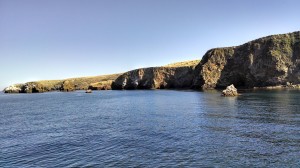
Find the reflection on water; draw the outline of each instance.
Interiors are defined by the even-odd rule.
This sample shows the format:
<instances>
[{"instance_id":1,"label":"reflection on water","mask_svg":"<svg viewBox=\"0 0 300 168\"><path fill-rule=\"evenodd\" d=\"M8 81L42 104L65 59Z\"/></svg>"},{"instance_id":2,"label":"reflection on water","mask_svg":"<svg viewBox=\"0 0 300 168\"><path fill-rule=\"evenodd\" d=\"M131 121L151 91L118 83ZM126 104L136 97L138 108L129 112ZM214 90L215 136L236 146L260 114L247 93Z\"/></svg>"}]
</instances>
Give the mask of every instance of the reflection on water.
<instances>
[{"instance_id":1,"label":"reflection on water","mask_svg":"<svg viewBox=\"0 0 300 168\"><path fill-rule=\"evenodd\" d=\"M183 167L240 167L244 166L253 167L300 167L300 102L300 91L294 90L245 92L240 97L221 97L219 92L214 91L204 92L180 91L160 90L162 91L104 91L87 94L83 92L63 93L58 92L39 94L32 94L0 95L0 167L130 167Z\"/></svg>"}]
</instances>

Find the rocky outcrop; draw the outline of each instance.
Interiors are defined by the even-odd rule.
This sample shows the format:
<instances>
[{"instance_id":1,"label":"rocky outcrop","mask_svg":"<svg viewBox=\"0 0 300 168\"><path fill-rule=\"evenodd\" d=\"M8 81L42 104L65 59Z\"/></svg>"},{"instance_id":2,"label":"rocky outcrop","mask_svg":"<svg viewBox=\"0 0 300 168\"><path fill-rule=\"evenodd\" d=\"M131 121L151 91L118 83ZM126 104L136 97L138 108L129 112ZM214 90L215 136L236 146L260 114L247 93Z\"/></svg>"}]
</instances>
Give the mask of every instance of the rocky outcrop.
<instances>
[{"instance_id":1,"label":"rocky outcrop","mask_svg":"<svg viewBox=\"0 0 300 168\"><path fill-rule=\"evenodd\" d=\"M221 95L227 97L231 97L238 96L238 94L237 90L234 85L229 85L231 86L226 86L228 87L224 90L223 90Z\"/></svg>"},{"instance_id":2,"label":"rocky outcrop","mask_svg":"<svg viewBox=\"0 0 300 168\"><path fill-rule=\"evenodd\" d=\"M41 93L46 91L50 91L45 88L44 87L42 84L35 82L27 82L29 83L24 83L26 84L22 86L22 91L20 92L25 93Z\"/></svg>"},{"instance_id":3,"label":"rocky outcrop","mask_svg":"<svg viewBox=\"0 0 300 168\"><path fill-rule=\"evenodd\" d=\"M20 85L12 85L4 89L4 93L20 93L21 91L22 90Z\"/></svg>"},{"instance_id":4,"label":"rocky outcrop","mask_svg":"<svg viewBox=\"0 0 300 168\"><path fill-rule=\"evenodd\" d=\"M95 90L109 90L113 89L111 88L113 81L114 80L107 80L109 81L105 81L94 83L92 83L88 88L88 89Z\"/></svg>"},{"instance_id":5,"label":"rocky outcrop","mask_svg":"<svg viewBox=\"0 0 300 168\"><path fill-rule=\"evenodd\" d=\"M63 82L61 87L60 90L61 91L68 92L76 90L75 89L75 85L73 81L67 80Z\"/></svg>"},{"instance_id":6,"label":"rocky outcrop","mask_svg":"<svg viewBox=\"0 0 300 168\"><path fill-rule=\"evenodd\" d=\"M138 69L131 71L125 73L116 79L112 84L112 89L154 89L177 88L190 88L191 85L193 81L193 75L194 67L192 66L188 66L186 67L158 67L144 68Z\"/></svg>"},{"instance_id":7,"label":"rocky outcrop","mask_svg":"<svg viewBox=\"0 0 300 168\"><path fill-rule=\"evenodd\" d=\"M93 90L90 89L86 90L85 94L86 93L92 93L92 91Z\"/></svg>"},{"instance_id":8,"label":"rocky outcrop","mask_svg":"<svg viewBox=\"0 0 300 168\"><path fill-rule=\"evenodd\" d=\"M232 84L238 87L244 87L249 88L270 86L285 85L287 82L295 84L300 84L300 32L295 32L293 33L270 36L258 39L236 47L220 48L209 50L204 56L202 60L195 70L195 78L193 83L193 87L206 89L213 88L222 88Z\"/></svg>"},{"instance_id":9,"label":"rocky outcrop","mask_svg":"<svg viewBox=\"0 0 300 168\"><path fill-rule=\"evenodd\" d=\"M300 84L292 84L288 82L286 83L288 84L284 85L269 86L263 87L255 87L252 89L265 89L263 90L268 89L269 91L269 89L273 90L274 89L300 89Z\"/></svg>"},{"instance_id":10,"label":"rocky outcrop","mask_svg":"<svg viewBox=\"0 0 300 168\"><path fill-rule=\"evenodd\" d=\"M4 92L7 93L41 93L46 91L50 91L46 89L42 84L35 82L27 82L29 83L22 84L12 85L4 89Z\"/></svg>"},{"instance_id":11,"label":"rocky outcrop","mask_svg":"<svg viewBox=\"0 0 300 168\"><path fill-rule=\"evenodd\" d=\"M221 73L223 70L229 59L233 56L234 52L234 48L220 48L218 49L213 49L208 51L204 56L200 63L196 66L195 71L195 76L193 86L193 88L199 89L203 89L216 88L219 78L220 80Z\"/></svg>"}]
</instances>

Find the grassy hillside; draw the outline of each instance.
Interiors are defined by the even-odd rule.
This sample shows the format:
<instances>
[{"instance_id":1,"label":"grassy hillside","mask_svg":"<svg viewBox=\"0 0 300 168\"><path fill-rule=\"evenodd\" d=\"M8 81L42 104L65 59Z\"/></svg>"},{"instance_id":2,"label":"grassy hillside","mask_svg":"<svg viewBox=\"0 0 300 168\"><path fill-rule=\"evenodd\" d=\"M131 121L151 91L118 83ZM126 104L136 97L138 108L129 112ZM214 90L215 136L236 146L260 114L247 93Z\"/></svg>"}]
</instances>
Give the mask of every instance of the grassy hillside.
<instances>
[{"instance_id":1,"label":"grassy hillside","mask_svg":"<svg viewBox=\"0 0 300 168\"><path fill-rule=\"evenodd\" d=\"M103 90L110 89L110 86L112 82L122 74L111 74L109 75L105 75L93 76L85 77L71 78L59 80L44 80L34 82L43 85L46 89L47 90L59 90L65 81L69 81L75 85L75 89L78 90L85 90L89 88L94 89ZM172 63L167 65L161 67L178 67L191 66L195 66L201 61L199 60L191 60L193 61L188 61Z\"/></svg>"},{"instance_id":2,"label":"grassy hillside","mask_svg":"<svg viewBox=\"0 0 300 168\"><path fill-rule=\"evenodd\" d=\"M116 79L117 77L121 75L122 74L112 74L108 75L104 75L94 76L84 77L70 78L59 80L46 80L36 81L33 83L37 83L42 85L45 89L50 91L53 90L60 90L61 87L65 81L68 81L75 85L75 89L78 90L85 90L89 88L91 86L96 84L94 83L101 82L112 81Z\"/></svg>"},{"instance_id":3,"label":"grassy hillside","mask_svg":"<svg viewBox=\"0 0 300 168\"><path fill-rule=\"evenodd\" d=\"M200 60L190 60L192 61L187 61L179 62L168 64L162 67L178 67L191 66L195 66L199 64Z\"/></svg>"},{"instance_id":4,"label":"grassy hillside","mask_svg":"<svg viewBox=\"0 0 300 168\"><path fill-rule=\"evenodd\" d=\"M9 87L4 91L7 93L31 93L53 91L57 90L64 91L85 90L89 89L98 90L110 90L113 82L124 73L122 73L118 74L102 75L96 76L82 77L74 78L70 78L58 80L42 80L38 81L28 82L24 84L12 85L14 87ZM199 60L195 60L191 61L179 62L166 65L160 67L173 67L171 68L190 66L195 66L201 61Z\"/></svg>"}]
</instances>

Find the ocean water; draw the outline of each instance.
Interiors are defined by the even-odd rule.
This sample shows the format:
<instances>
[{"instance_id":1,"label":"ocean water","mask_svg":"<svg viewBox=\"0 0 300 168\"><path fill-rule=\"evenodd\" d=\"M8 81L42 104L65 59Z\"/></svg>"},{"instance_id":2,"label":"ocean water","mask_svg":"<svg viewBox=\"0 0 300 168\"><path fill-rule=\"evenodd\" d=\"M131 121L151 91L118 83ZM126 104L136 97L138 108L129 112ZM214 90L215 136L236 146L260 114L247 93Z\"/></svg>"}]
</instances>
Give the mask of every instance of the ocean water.
<instances>
[{"instance_id":1,"label":"ocean water","mask_svg":"<svg viewBox=\"0 0 300 168\"><path fill-rule=\"evenodd\" d=\"M300 91L294 90L248 92L238 97L233 98L221 97L219 92L174 91L170 90L153 90L149 91L94 91L91 95L80 91L68 93L55 92L39 94L0 94L0 167L121 167L275 167L300 167Z\"/></svg>"}]
</instances>

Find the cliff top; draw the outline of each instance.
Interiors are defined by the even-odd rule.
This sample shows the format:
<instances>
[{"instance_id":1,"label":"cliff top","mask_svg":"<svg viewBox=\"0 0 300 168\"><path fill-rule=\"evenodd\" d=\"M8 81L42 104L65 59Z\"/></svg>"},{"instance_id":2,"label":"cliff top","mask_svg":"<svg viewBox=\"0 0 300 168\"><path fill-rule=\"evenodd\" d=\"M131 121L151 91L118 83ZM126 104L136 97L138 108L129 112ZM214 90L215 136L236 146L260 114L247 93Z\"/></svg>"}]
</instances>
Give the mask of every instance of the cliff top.
<instances>
[{"instance_id":1,"label":"cliff top","mask_svg":"<svg viewBox=\"0 0 300 168\"><path fill-rule=\"evenodd\" d=\"M176 67L191 66L197 66L195 65L199 64L200 60L190 60L192 61L187 61L179 62L168 64L164 66L161 67Z\"/></svg>"},{"instance_id":2,"label":"cliff top","mask_svg":"<svg viewBox=\"0 0 300 168\"><path fill-rule=\"evenodd\" d=\"M253 43L258 43L258 42L270 40L270 39L279 42L277 41L286 40L298 40L299 42L300 36L300 31L294 31L294 32L279 34L270 35L263 37L258 38L253 40L248 41L240 45L224 47L217 47L209 49L208 52L214 50L222 49L221 50L227 49L231 49L245 45Z\"/></svg>"}]
</instances>

